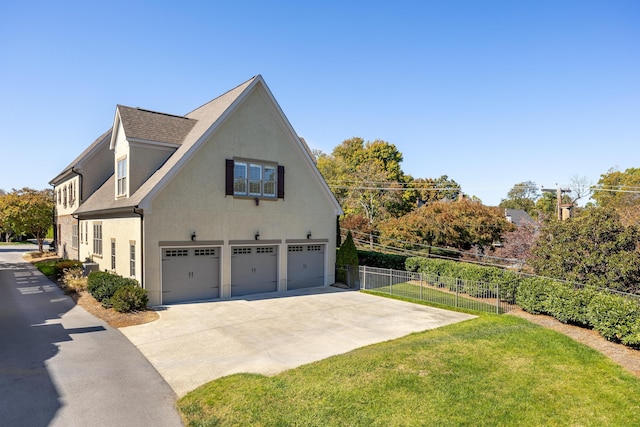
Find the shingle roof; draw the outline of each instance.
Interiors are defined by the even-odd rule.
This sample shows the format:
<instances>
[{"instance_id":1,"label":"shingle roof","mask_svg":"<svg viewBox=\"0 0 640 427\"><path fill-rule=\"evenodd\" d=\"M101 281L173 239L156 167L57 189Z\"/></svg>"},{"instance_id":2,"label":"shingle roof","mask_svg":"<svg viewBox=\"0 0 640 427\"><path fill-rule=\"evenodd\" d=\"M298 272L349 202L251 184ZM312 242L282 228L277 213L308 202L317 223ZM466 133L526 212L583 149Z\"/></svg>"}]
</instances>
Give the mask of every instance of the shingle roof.
<instances>
[{"instance_id":1,"label":"shingle roof","mask_svg":"<svg viewBox=\"0 0 640 427\"><path fill-rule=\"evenodd\" d=\"M526 224L534 224L535 222L531 216L525 211L521 209L511 209L507 208L505 211L505 216L514 224L519 227Z\"/></svg>"},{"instance_id":2,"label":"shingle roof","mask_svg":"<svg viewBox=\"0 0 640 427\"><path fill-rule=\"evenodd\" d=\"M115 199L115 180L113 175L76 210L76 214L106 211L117 209L123 209L137 207L157 186L162 180L166 178L176 166L185 161L185 157L198 141L200 141L207 132L224 114L238 98L259 76L255 76L242 84L187 114L184 118L178 118L183 121L187 117L192 126L185 136L182 143L163 165L142 184L134 194L127 198Z\"/></svg>"},{"instance_id":3,"label":"shingle roof","mask_svg":"<svg viewBox=\"0 0 640 427\"><path fill-rule=\"evenodd\" d=\"M99 148L100 146L105 144L108 145L111 135L112 130L111 128L100 136L91 144L79 155L66 167L65 166L64 170L48 183L52 185L56 185L61 178L65 177L68 172L73 168L77 168L85 158L91 154L95 150Z\"/></svg>"},{"instance_id":4,"label":"shingle roof","mask_svg":"<svg viewBox=\"0 0 640 427\"><path fill-rule=\"evenodd\" d=\"M155 112L138 108L134 108L118 105L117 109L126 137L129 139L177 144L181 144L186 136L195 124L195 120L184 117Z\"/></svg>"}]
</instances>

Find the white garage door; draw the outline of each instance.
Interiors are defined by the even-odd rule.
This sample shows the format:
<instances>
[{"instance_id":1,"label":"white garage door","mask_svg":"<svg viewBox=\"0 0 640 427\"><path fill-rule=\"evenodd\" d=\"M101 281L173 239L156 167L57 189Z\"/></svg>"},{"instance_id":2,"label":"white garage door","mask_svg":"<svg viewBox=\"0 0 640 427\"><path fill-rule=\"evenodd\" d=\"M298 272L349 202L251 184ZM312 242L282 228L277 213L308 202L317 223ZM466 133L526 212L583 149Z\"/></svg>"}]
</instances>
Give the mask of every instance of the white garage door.
<instances>
[{"instance_id":1,"label":"white garage door","mask_svg":"<svg viewBox=\"0 0 640 427\"><path fill-rule=\"evenodd\" d=\"M242 246L242 247L232 247L231 268L231 296L240 296L244 295L268 292L273 292L277 290L277 246Z\"/></svg>"},{"instance_id":2,"label":"white garage door","mask_svg":"<svg viewBox=\"0 0 640 427\"><path fill-rule=\"evenodd\" d=\"M189 301L212 299L220 297L220 263L219 248L164 248L162 252L162 296L163 304L168 304Z\"/></svg>"},{"instance_id":3,"label":"white garage door","mask_svg":"<svg viewBox=\"0 0 640 427\"><path fill-rule=\"evenodd\" d=\"M311 244L309 245L288 245L287 273L287 289L296 289L321 286L324 286L324 265L325 245Z\"/></svg>"}]
</instances>

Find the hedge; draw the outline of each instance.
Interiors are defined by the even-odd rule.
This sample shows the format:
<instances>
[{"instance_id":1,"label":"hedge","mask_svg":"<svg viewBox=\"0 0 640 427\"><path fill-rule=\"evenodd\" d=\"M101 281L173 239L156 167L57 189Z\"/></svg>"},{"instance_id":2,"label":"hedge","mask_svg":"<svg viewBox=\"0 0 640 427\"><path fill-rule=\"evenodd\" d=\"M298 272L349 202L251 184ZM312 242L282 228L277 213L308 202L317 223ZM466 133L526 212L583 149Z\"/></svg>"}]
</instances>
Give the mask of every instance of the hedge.
<instances>
[{"instance_id":1,"label":"hedge","mask_svg":"<svg viewBox=\"0 0 640 427\"><path fill-rule=\"evenodd\" d=\"M397 270L404 270L406 260L408 257L404 255L388 254L370 251L357 250L358 260L358 264L371 267L385 268Z\"/></svg>"},{"instance_id":2,"label":"hedge","mask_svg":"<svg viewBox=\"0 0 640 427\"><path fill-rule=\"evenodd\" d=\"M636 300L592 287L576 288L571 284L554 280L549 278L530 277L522 279L516 294L516 303L524 310L533 314L546 314L554 317L562 322L592 328L598 332L606 339L633 347L640 348L640 300Z\"/></svg>"},{"instance_id":3,"label":"hedge","mask_svg":"<svg viewBox=\"0 0 640 427\"><path fill-rule=\"evenodd\" d=\"M119 288L110 299L112 305L115 310L119 312L128 312L141 310L145 309L148 302L148 298L147 291L135 285L129 284Z\"/></svg>"}]
</instances>

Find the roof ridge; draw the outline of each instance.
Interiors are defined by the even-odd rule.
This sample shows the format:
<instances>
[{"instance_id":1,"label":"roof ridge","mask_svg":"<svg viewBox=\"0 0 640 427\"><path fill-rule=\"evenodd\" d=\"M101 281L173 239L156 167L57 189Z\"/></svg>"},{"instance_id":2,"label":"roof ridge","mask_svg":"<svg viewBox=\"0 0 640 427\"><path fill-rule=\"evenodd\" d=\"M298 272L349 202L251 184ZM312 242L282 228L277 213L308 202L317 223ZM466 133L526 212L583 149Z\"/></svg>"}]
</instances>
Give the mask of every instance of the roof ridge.
<instances>
[{"instance_id":1,"label":"roof ridge","mask_svg":"<svg viewBox=\"0 0 640 427\"><path fill-rule=\"evenodd\" d=\"M233 91L253 80L261 76L258 74L253 76L245 81L226 91L220 95L208 101L194 109L185 114L185 116L187 116L192 113L215 101Z\"/></svg>"},{"instance_id":2,"label":"roof ridge","mask_svg":"<svg viewBox=\"0 0 640 427\"><path fill-rule=\"evenodd\" d=\"M157 111L147 109L139 107L131 107L119 104L116 106L119 107L129 108L130 109L153 114L163 115L164 116L177 118L190 120L188 117Z\"/></svg>"}]
</instances>

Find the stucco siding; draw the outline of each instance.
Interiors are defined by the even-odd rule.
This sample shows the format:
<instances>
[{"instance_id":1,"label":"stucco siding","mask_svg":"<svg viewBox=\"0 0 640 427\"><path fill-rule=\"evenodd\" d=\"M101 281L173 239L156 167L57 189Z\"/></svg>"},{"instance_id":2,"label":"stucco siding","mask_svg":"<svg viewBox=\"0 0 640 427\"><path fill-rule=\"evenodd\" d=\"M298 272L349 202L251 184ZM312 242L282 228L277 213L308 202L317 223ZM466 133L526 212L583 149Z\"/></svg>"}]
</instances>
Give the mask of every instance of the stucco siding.
<instances>
[{"instance_id":1,"label":"stucco siding","mask_svg":"<svg viewBox=\"0 0 640 427\"><path fill-rule=\"evenodd\" d=\"M263 90L260 86L245 101L160 192L153 202L151 212L145 215L145 249L147 256L145 279L151 302L157 302L160 297L160 241L189 241L192 232L196 233L198 241L223 241L221 267L222 297L230 296L230 280L231 240L255 240L255 233L259 232L261 241L277 241L279 257L278 289L286 289L286 240L305 239L310 231L313 239L321 239L326 248L325 285L334 283L335 243L335 208L323 192L304 159L302 149L265 98ZM225 160L239 157L277 163L285 167L285 198L272 200L260 199L258 206L252 198L225 197Z\"/></svg>"}]
</instances>

